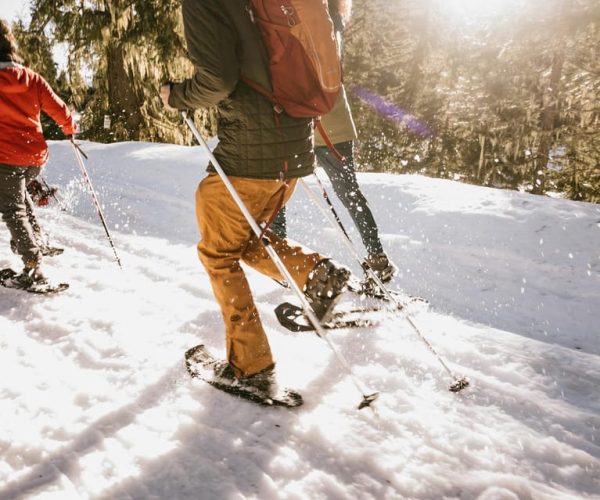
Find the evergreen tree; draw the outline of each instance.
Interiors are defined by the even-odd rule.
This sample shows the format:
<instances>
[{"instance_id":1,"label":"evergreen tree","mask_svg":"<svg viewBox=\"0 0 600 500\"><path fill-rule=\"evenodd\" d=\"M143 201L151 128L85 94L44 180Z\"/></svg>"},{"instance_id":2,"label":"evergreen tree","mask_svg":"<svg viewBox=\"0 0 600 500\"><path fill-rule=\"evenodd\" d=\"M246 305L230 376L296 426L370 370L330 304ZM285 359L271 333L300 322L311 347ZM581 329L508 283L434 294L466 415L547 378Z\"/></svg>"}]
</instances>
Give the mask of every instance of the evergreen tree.
<instances>
[{"instance_id":1,"label":"evergreen tree","mask_svg":"<svg viewBox=\"0 0 600 500\"><path fill-rule=\"evenodd\" d=\"M600 201L600 95L600 6L596 0L510 0L469 5L476 11L466 11L459 0L354 0L354 13L345 35L345 81L359 132L356 157L359 168L378 171L413 172L491 186L522 189L541 194L557 190L576 200ZM29 64L60 89L61 94L83 113L83 125L89 138L96 140L159 140L179 143L190 140L176 114L164 112L157 94L161 82L188 77L193 69L185 55L179 0L32 0L32 26L18 25L16 31ZM65 43L68 59L66 73L58 76L51 52L55 43ZM215 112L202 111L196 115L207 134L215 131ZM112 123L109 130L102 128L106 115Z\"/></svg>"},{"instance_id":2,"label":"evergreen tree","mask_svg":"<svg viewBox=\"0 0 600 500\"><path fill-rule=\"evenodd\" d=\"M461 18L448 10L448 0L386 2L378 0L355 0L354 19L346 37L345 81L350 87L359 134L357 159L368 168L383 171L418 172L433 176L453 178L484 185L525 189L541 194L549 190L562 190L570 197L594 201L598 199L598 48L600 44L598 25L600 7L592 0L519 0L480 6L477 13L464 11Z\"/></svg>"},{"instance_id":3,"label":"evergreen tree","mask_svg":"<svg viewBox=\"0 0 600 500\"><path fill-rule=\"evenodd\" d=\"M75 103L83 112L82 126L87 136L96 140L160 140L180 142L186 140L177 115L165 113L158 97L158 89L163 81L186 77L192 69L185 56L179 0L88 0L84 1L66 0L33 0L31 30L41 31L48 27L52 30L54 40L65 43L68 51L68 77ZM203 124L211 124L208 116L205 112ZM110 128L104 129L105 120L110 121Z\"/></svg>"}]
</instances>

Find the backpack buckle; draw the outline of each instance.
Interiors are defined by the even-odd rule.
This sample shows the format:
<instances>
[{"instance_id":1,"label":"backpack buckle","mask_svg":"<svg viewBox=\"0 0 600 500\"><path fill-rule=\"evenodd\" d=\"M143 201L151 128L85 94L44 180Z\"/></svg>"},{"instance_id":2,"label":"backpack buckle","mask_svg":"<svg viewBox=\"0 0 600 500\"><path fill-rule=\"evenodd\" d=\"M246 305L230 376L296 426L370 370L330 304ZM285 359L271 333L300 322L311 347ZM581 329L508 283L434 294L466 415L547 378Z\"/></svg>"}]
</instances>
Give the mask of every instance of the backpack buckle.
<instances>
[{"instance_id":1,"label":"backpack buckle","mask_svg":"<svg viewBox=\"0 0 600 500\"><path fill-rule=\"evenodd\" d=\"M246 9L249 15L250 19L253 24L255 24L255 20L254 13L251 6L248 3L246 6Z\"/></svg>"},{"instance_id":2,"label":"backpack buckle","mask_svg":"<svg viewBox=\"0 0 600 500\"><path fill-rule=\"evenodd\" d=\"M282 12L287 18L289 27L294 27L297 23L297 21L295 17L295 11L293 7L294 6L290 6L282 5L281 8Z\"/></svg>"}]
</instances>

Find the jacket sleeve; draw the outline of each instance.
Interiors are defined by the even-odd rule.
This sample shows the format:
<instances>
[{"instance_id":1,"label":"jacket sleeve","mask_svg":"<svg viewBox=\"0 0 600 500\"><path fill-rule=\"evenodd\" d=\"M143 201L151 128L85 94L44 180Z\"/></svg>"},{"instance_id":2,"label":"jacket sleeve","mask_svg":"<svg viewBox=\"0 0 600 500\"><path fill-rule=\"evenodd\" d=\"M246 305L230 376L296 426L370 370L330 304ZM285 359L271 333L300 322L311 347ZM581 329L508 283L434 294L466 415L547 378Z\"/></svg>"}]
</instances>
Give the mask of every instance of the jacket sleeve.
<instances>
[{"instance_id":1,"label":"jacket sleeve","mask_svg":"<svg viewBox=\"0 0 600 500\"><path fill-rule=\"evenodd\" d=\"M216 105L230 95L238 83L240 71L236 48L237 42L237 35L232 25L212 1L184 0L182 6L185 34L189 57L195 68L194 76L190 79L173 85L169 100L169 105L178 109L187 109L206 108Z\"/></svg>"},{"instance_id":2,"label":"jacket sleeve","mask_svg":"<svg viewBox=\"0 0 600 500\"><path fill-rule=\"evenodd\" d=\"M38 75L38 88L40 99L41 109L53 119L61 128L65 135L73 135L76 131L76 124L74 121L70 111L62 99L55 93L47 82L42 77Z\"/></svg>"}]
</instances>

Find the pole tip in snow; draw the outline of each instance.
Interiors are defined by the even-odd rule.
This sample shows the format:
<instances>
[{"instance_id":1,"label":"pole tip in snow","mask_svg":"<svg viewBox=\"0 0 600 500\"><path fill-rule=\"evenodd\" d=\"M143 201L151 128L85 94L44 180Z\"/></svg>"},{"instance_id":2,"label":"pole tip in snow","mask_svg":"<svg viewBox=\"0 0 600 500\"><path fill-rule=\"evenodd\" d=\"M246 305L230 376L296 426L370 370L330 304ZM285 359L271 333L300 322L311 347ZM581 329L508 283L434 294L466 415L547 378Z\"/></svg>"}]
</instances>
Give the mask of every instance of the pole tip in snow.
<instances>
[{"instance_id":1,"label":"pole tip in snow","mask_svg":"<svg viewBox=\"0 0 600 500\"><path fill-rule=\"evenodd\" d=\"M465 376L454 381L451 385L449 389L452 392L459 392L464 389L470 386L469 380L468 380Z\"/></svg>"},{"instance_id":2,"label":"pole tip in snow","mask_svg":"<svg viewBox=\"0 0 600 500\"><path fill-rule=\"evenodd\" d=\"M363 399L359 405L358 408L360 410L366 407L368 407L379 397L379 393L378 392L368 395L363 395Z\"/></svg>"}]
</instances>

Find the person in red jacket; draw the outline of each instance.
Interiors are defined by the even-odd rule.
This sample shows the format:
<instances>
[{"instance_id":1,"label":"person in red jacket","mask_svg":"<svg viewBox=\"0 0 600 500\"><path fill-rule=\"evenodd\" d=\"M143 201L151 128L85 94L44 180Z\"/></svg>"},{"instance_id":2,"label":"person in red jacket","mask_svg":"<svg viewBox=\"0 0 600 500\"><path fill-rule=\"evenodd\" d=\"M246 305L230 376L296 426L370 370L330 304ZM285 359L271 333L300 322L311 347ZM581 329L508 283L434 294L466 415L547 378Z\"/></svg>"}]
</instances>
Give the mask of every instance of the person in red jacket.
<instances>
[{"instance_id":1,"label":"person in red jacket","mask_svg":"<svg viewBox=\"0 0 600 500\"><path fill-rule=\"evenodd\" d=\"M67 106L55 93L43 77L23 65L15 40L8 23L0 18L0 213L11 234L13 249L23 259L24 271L19 277L25 283L43 283L47 281L40 268L43 253L43 246L40 241L31 199L27 193L26 186L37 177L48 158L48 148L44 138L40 118L40 112L44 111L59 125L66 136L73 135L76 130L76 125Z\"/></svg>"}]
</instances>

